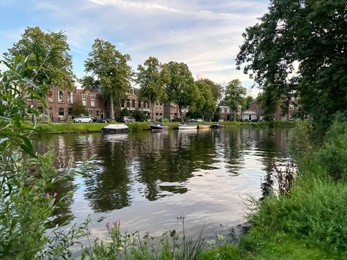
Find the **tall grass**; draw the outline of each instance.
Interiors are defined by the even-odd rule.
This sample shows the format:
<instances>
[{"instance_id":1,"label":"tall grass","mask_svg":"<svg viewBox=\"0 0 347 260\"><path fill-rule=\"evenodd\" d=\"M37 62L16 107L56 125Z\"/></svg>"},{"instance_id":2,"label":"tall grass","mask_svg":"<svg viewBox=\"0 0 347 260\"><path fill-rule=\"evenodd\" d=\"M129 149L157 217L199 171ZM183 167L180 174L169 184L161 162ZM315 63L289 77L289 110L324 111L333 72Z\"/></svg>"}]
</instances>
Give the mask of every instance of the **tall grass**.
<instances>
[{"instance_id":1,"label":"tall grass","mask_svg":"<svg viewBox=\"0 0 347 260\"><path fill-rule=\"evenodd\" d=\"M283 246L286 239L300 248L314 248L314 252L322 257L330 254L332 259L347 258L347 209L346 205L347 199L347 186L343 179L336 180L336 170L333 175L330 162L335 161L331 157L334 151L344 154L347 146L346 131L346 124L336 122L327 136L326 143L317 152L313 152L309 139L309 133L307 126L299 126L292 142L293 153L299 165L298 175L291 190L284 195L280 196L273 195L259 202L255 202L256 210L251 213L248 218L252 226L251 231L241 239L241 246L244 256L252 252L253 256L266 253L275 245L277 249L282 248L279 254L284 254L285 250ZM343 161L333 167L343 173L344 167L347 157L337 157Z\"/></svg>"}]
</instances>

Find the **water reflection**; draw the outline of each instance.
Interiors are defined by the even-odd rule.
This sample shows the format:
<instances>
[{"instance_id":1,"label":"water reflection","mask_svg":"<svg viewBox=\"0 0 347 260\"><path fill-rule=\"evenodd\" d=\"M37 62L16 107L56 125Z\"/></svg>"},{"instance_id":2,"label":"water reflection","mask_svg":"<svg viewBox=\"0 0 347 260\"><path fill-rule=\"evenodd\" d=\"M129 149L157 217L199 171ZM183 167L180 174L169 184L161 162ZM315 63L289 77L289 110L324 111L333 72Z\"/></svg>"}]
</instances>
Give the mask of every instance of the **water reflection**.
<instances>
[{"instance_id":1,"label":"water reflection","mask_svg":"<svg viewBox=\"0 0 347 260\"><path fill-rule=\"evenodd\" d=\"M166 201L158 206L159 214L174 214L169 211L178 211L179 205L186 214L192 214L206 219L213 215L213 219L223 218L217 215L227 210L232 200L239 201L241 194L259 194L261 186L263 195L268 193L273 181L272 172L274 163L286 161L286 147L289 130L278 130L270 138L263 129L218 129L204 131L173 131L132 133L121 135L82 134L54 135L43 137L36 142L37 148L45 151L51 146L56 156L55 164L58 169L65 169L69 167L82 168L86 172L86 176L78 176L72 180L60 183L58 189L65 193L71 191L75 194L59 212L64 218L84 212L84 217L87 213L114 213L114 211L128 208L131 213L125 217L134 218L134 212L145 210L139 206L138 202L154 203ZM188 201L197 207L183 208ZM238 205L237 215L242 211L242 206ZM151 225L158 225L154 218ZM89 166L82 165L83 162L89 162Z\"/></svg>"}]
</instances>

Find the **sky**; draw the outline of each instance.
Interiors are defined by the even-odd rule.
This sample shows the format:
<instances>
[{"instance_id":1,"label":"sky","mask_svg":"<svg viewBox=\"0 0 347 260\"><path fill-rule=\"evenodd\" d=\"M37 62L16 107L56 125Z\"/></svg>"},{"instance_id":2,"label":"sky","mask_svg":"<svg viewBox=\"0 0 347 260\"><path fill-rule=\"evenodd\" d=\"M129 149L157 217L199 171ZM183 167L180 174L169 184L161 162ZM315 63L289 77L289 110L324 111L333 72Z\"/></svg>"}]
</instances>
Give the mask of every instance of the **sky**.
<instances>
[{"instance_id":1,"label":"sky","mask_svg":"<svg viewBox=\"0 0 347 260\"><path fill-rule=\"evenodd\" d=\"M217 83L224 85L234 79L240 79L243 86L247 88L249 95L255 96L258 92L257 88L251 88L253 82L242 71L236 69L235 58L243 41L242 34L248 26L254 25L268 10L269 0L157 0L0 0L0 52L3 53L20 39L26 28L38 26L46 33L63 31L66 35L73 61L73 71L78 78L85 76L84 63L92 49L92 44L96 38L111 42L122 54L129 54L132 60L129 64L136 71L138 65L143 63L148 57L153 56L163 63L173 61L187 64L195 79L202 78L207 78Z\"/></svg>"}]
</instances>

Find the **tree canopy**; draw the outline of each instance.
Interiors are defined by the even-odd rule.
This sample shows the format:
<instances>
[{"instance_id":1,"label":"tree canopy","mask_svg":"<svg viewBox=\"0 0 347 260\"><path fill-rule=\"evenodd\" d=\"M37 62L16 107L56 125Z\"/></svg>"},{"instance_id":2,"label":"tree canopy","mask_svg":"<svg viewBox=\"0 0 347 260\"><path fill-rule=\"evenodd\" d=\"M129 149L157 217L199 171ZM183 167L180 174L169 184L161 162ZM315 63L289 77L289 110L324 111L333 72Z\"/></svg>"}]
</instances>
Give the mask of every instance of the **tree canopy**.
<instances>
[{"instance_id":1,"label":"tree canopy","mask_svg":"<svg viewBox=\"0 0 347 260\"><path fill-rule=\"evenodd\" d=\"M323 130L329 126L334 114L338 112L346 113L347 95L347 31L346 0L325 0L313 1L291 0L271 0L268 13L261 18L259 23L246 29L244 35L244 42L236 59L239 66L245 64L244 72L249 74L259 85L264 90L268 105L268 113L272 113L280 97L293 95L298 95L301 108L305 114L309 115L313 118L315 127Z\"/></svg>"},{"instance_id":2,"label":"tree canopy","mask_svg":"<svg viewBox=\"0 0 347 260\"><path fill-rule=\"evenodd\" d=\"M225 101L226 103L231 109L234 113L234 120L236 120L236 113L239 105L243 105L242 104L244 100L244 96L246 95L246 90L241 84L240 80L236 79L235 79L231 81L230 81L226 87L225 96Z\"/></svg>"},{"instance_id":3,"label":"tree canopy","mask_svg":"<svg viewBox=\"0 0 347 260\"><path fill-rule=\"evenodd\" d=\"M201 113L202 116L204 120L211 119L212 119L214 113L217 107L217 103L218 101L221 97L222 91L222 87L219 85L208 79L200 79L195 82L195 83L199 92L201 93L201 100L199 104L198 109Z\"/></svg>"},{"instance_id":4,"label":"tree canopy","mask_svg":"<svg viewBox=\"0 0 347 260\"><path fill-rule=\"evenodd\" d=\"M104 96L110 100L110 115L112 120L115 120L114 105L120 107L123 100L131 88L130 82L132 75L131 67L126 63L131 60L128 54L123 54L116 49L116 47L109 42L101 39L95 39L92 50L89 54L89 58L85 62L85 71L92 73L94 79L96 80L93 82L98 84ZM88 77L83 78L88 84L93 85L92 78Z\"/></svg>"},{"instance_id":5,"label":"tree canopy","mask_svg":"<svg viewBox=\"0 0 347 260\"><path fill-rule=\"evenodd\" d=\"M163 97L165 93L164 90L164 84L169 80L167 71L165 65L164 68L156 57L149 57L144 63L143 65L138 65L138 71L136 74L135 81L140 87L139 94L139 98L147 101L151 103L152 113L152 118L154 118L154 104Z\"/></svg>"},{"instance_id":6,"label":"tree canopy","mask_svg":"<svg viewBox=\"0 0 347 260\"><path fill-rule=\"evenodd\" d=\"M182 120L182 108L189 108L193 112L195 111L201 99L201 95L196 86L191 72L186 64L172 61L165 65L168 69L169 77L169 83L166 84L165 90L167 94L168 100L170 102L176 103L178 105L180 114Z\"/></svg>"},{"instance_id":7,"label":"tree canopy","mask_svg":"<svg viewBox=\"0 0 347 260\"><path fill-rule=\"evenodd\" d=\"M27 70L25 77L30 78L35 78L35 81L40 84L44 84L53 85L61 89L72 89L74 85L74 79L75 77L72 71L72 57L69 53L70 49L68 44L66 35L62 32L55 32L45 33L38 27L27 27L22 35L22 37L18 42L14 43L12 48L8 49L8 52L3 54L9 61L18 55L27 57L29 65L39 69Z\"/></svg>"}]
</instances>

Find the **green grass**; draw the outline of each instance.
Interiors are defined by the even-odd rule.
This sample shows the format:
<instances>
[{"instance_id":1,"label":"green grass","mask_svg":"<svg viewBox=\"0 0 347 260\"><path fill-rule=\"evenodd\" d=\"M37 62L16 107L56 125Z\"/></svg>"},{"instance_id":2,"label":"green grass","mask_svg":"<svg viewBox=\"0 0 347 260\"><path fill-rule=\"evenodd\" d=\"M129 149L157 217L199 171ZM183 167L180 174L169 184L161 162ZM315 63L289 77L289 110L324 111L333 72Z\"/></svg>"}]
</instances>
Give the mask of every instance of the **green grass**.
<instances>
[{"instance_id":1,"label":"green grass","mask_svg":"<svg viewBox=\"0 0 347 260\"><path fill-rule=\"evenodd\" d=\"M315 152L302 146L304 137L302 134L310 134L301 132L300 138L292 139L300 146L294 144L293 148L297 147L300 156L298 174L292 188L289 193L281 196L273 195L255 203L256 209L248 217L251 227L250 231L242 237L240 245L241 254L247 259L347 259L347 209L346 205L347 199L347 184L345 178L336 179L336 175L331 173L331 166L326 164L322 158L322 151L327 151L326 144ZM329 134L326 141L329 145L329 152L346 149L347 145L346 133L345 122L340 128L335 126ZM340 157L341 165L345 164L347 159ZM343 172L342 168L334 167Z\"/></svg>"}]
</instances>

